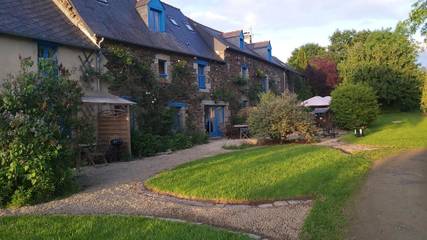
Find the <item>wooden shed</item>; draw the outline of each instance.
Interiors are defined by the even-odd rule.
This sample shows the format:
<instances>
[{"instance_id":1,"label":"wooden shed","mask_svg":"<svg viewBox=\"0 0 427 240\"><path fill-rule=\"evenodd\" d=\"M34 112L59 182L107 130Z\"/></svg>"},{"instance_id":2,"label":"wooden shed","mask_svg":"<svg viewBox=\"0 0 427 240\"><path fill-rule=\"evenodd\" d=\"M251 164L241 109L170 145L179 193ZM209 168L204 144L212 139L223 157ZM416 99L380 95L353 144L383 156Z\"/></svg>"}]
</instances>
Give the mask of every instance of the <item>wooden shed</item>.
<instances>
[{"instance_id":1,"label":"wooden shed","mask_svg":"<svg viewBox=\"0 0 427 240\"><path fill-rule=\"evenodd\" d=\"M130 106L136 104L136 103L127 100L119 97L110 95L111 96L86 96L82 98L83 107L82 108L82 112L85 118L89 121L93 121L95 125L96 135L96 145L107 148L110 144L111 140L115 139L119 139L123 141L122 149L128 153L131 157L131 137L130 114Z\"/></svg>"}]
</instances>

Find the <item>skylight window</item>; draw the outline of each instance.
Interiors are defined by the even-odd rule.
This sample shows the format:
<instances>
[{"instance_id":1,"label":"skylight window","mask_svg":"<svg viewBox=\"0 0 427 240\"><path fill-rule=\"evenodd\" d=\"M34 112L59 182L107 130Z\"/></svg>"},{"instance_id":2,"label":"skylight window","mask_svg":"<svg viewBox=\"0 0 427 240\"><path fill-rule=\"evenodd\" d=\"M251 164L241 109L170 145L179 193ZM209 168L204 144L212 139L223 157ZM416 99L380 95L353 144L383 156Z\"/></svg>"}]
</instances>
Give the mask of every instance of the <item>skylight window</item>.
<instances>
[{"instance_id":1,"label":"skylight window","mask_svg":"<svg viewBox=\"0 0 427 240\"><path fill-rule=\"evenodd\" d=\"M108 4L109 2L109 0L97 0L97 2L105 4Z\"/></svg>"},{"instance_id":2,"label":"skylight window","mask_svg":"<svg viewBox=\"0 0 427 240\"><path fill-rule=\"evenodd\" d=\"M186 26L188 30L193 31L194 31L194 30L190 24L189 23L185 23L185 27Z\"/></svg>"},{"instance_id":3,"label":"skylight window","mask_svg":"<svg viewBox=\"0 0 427 240\"><path fill-rule=\"evenodd\" d=\"M176 26L180 26L179 25L176 20L172 17L170 17L170 21Z\"/></svg>"}]
</instances>

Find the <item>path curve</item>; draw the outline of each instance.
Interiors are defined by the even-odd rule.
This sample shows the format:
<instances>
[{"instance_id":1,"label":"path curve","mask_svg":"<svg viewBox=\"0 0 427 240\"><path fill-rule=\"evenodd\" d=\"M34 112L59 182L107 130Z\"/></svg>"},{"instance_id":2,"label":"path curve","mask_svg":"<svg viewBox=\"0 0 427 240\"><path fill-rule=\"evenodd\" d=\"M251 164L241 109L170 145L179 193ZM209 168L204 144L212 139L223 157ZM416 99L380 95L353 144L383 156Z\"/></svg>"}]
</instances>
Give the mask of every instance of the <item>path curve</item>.
<instances>
[{"instance_id":1,"label":"path curve","mask_svg":"<svg viewBox=\"0 0 427 240\"><path fill-rule=\"evenodd\" d=\"M415 150L395 157L389 158L375 163L360 191L350 205L350 228L346 239L355 240L373 239L378 240L423 240L427 239L427 150Z\"/></svg>"},{"instance_id":2,"label":"path curve","mask_svg":"<svg viewBox=\"0 0 427 240\"><path fill-rule=\"evenodd\" d=\"M92 215L113 214L138 215L180 219L192 222L202 223L211 225L254 234L272 239L298 239L298 235L312 206L312 201L285 201L259 206L210 204L184 200L174 199L144 191L143 181L161 171L169 169L186 162L213 155L228 152L221 147L226 143L230 143L226 140L220 140L209 144L167 155L154 157L135 162L111 164L107 166L96 168L87 168L83 169L80 181L87 186L86 190L67 198L33 206L12 210L0 210L0 216L38 214L36 215L53 214Z\"/></svg>"}]
</instances>

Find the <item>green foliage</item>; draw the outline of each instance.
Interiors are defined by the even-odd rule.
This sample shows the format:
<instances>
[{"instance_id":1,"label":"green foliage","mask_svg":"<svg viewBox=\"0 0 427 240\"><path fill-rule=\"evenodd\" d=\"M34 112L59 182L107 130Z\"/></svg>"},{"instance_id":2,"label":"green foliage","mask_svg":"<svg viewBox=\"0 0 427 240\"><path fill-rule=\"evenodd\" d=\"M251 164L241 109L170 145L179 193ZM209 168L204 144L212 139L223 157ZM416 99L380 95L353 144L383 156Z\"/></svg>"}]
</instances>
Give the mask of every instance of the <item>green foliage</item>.
<instances>
[{"instance_id":1,"label":"green foliage","mask_svg":"<svg viewBox=\"0 0 427 240\"><path fill-rule=\"evenodd\" d=\"M366 31L344 30L345 31L336 30L330 38L330 44L328 47L328 52L334 59L336 63L340 63L347 58L347 52L350 47L359 42L364 43L367 37L370 33L370 31Z\"/></svg>"},{"instance_id":2,"label":"green foliage","mask_svg":"<svg viewBox=\"0 0 427 240\"><path fill-rule=\"evenodd\" d=\"M150 133L145 133L138 131L134 130L132 133L132 153L134 157L147 157L156 155L158 153L165 152L170 150L173 151L185 149L190 148L193 146L208 143L208 135L202 132L194 131L165 136L158 135L154 135Z\"/></svg>"},{"instance_id":3,"label":"green foliage","mask_svg":"<svg viewBox=\"0 0 427 240\"><path fill-rule=\"evenodd\" d=\"M192 145L196 145L207 144L209 141L209 136L204 132L199 131L195 130L197 131L190 131L186 133L190 138Z\"/></svg>"},{"instance_id":4,"label":"green foliage","mask_svg":"<svg viewBox=\"0 0 427 240\"><path fill-rule=\"evenodd\" d=\"M421 108L422 112L425 112L423 113L427 114L427 73L425 70L424 73L424 79L422 95L421 104Z\"/></svg>"},{"instance_id":5,"label":"green foliage","mask_svg":"<svg viewBox=\"0 0 427 240\"><path fill-rule=\"evenodd\" d=\"M185 223L134 216L23 216L19 217L5 217L0 219L0 239L15 240L54 239L69 240L83 239L97 240L114 239L139 240L143 239L158 240L172 239L181 240L189 239L196 240L250 240L251 238L245 235L233 233L208 226Z\"/></svg>"},{"instance_id":6,"label":"green foliage","mask_svg":"<svg viewBox=\"0 0 427 240\"><path fill-rule=\"evenodd\" d=\"M351 129L366 127L377 118L379 111L379 107L375 93L369 86L360 84L345 84L340 86L332 92L331 110L333 111L336 123L340 128Z\"/></svg>"},{"instance_id":7,"label":"green foliage","mask_svg":"<svg viewBox=\"0 0 427 240\"><path fill-rule=\"evenodd\" d=\"M358 42L351 47L348 51L348 55L345 61L339 64L340 77L347 83L365 83L372 87L376 93L379 101L383 107L392 107L404 110L418 109L420 101L421 74L417 62L417 47L403 34L386 30L370 32L365 42Z\"/></svg>"},{"instance_id":8,"label":"green foliage","mask_svg":"<svg viewBox=\"0 0 427 240\"><path fill-rule=\"evenodd\" d=\"M22 68L20 74L7 80L0 95L0 146L0 181L2 186L0 190L0 205L10 204L16 207L22 205L40 202L65 193L73 187L71 169L71 165L74 158L74 139L72 133L78 126L77 114L80 104L82 94L77 82L70 80L67 75L58 74L58 67L50 63L40 62L39 69L40 74L28 71L34 63L29 59L25 59L21 61Z\"/></svg>"},{"instance_id":9,"label":"green foliage","mask_svg":"<svg viewBox=\"0 0 427 240\"><path fill-rule=\"evenodd\" d=\"M169 142L168 142L170 150L175 151L190 148L193 146L192 143L191 138L188 136L182 133L180 133L173 135L169 140Z\"/></svg>"},{"instance_id":10,"label":"green foliage","mask_svg":"<svg viewBox=\"0 0 427 240\"><path fill-rule=\"evenodd\" d=\"M132 130L132 155L135 157L146 157L153 156L157 153L162 152L166 152L169 148L166 137L162 137L158 135L154 135L149 133L143 134L140 132L134 130L133 132Z\"/></svg>"},{"instance_id":11,"label":"green foliage","mask_svg":"<svg viewBox=\"0 0 427 240\"><path fill-rule=\"evenodd\" d=\"M288 135L297 132L301 134L305 139L307 141L314 141L314 127L311 115L304 108L297 99L296 95L287 91L286 93L281 96L274 95L273 93L265 93L260 96L260 103L255 107L250 110L248 122L251 133L260 138L270 138L274 140L286 140Z\"/></svg>"},{"instance_id":12,"label":"green foliage","mask_svg":"<svg viewBox=\"0 0 427 240\"><path fill-rule=\"evenodd\" d=\"M288 63L293 67L300 71L304 71L306 68L310 60L314 57L322 56L326 54L326 49L317 44L310 43L304 45L299 48L295 49L292 53L291 57L289 58Z\"/></svg>"},{"instance_id":13,"label":"green foliage","mask_svg":"<svg viewBox=\"0 0 427 240\"><path fill-rule=\"evenodd\" d=\"M410 30L413 34L417 32L418 29L420 29L421 33L426 39L427 41L427 1L423 0L419 0L413 4L413 7L408 20L405 21L408 25Z\"/></svg>"}]
</instances>

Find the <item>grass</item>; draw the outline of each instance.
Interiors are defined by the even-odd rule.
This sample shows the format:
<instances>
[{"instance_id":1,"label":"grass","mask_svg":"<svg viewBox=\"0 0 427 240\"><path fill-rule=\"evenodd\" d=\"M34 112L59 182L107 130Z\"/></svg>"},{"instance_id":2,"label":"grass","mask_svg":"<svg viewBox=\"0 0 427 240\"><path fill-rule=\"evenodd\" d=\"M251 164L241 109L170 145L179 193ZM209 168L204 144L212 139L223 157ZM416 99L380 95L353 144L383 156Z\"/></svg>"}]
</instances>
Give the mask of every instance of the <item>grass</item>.
<instances>
[{"instance_id":1,"label":"grass","mask_svg":"<svg viewBox=\"0 0 427 240\"><path fill-rule=\"evenodd\" d=\"M219 230L206 226L189 224L137 217L111 216L105 216L101 217L89 216L27 216L23 217L8 217L0 218L0 240L33 240L44 239L73 240L77 239L82 240L102 240L106 239L117 240L124 240L157 239L161 240L165 239L199 239L232 240L246 240L251 239L246 236Z\"/></svg>"},{"instance_id":2,"label":"grass","mask_svg":"<svg viewBox=\"0 0 427 240\"><path fill-rule=\"evenodd\" d=\"M162 173L148 180L145 185L153 190L191 199L208 200L223 202L234 202L271 201L292 198L314 197L315 201L314 206L305 222L301 236L302 239L343 239L346 222L343 210L347 201L366 175L373 161L397 154L401 151L413 148L427 147L427 119L418 113L396 113L382 115L367 131L367 137L357 138L350 134L343 137L346 142L379 146L380 148L374 151L363 152L350 156L331 149L308 145L271 146L244 150L212 157L183 165L173 170Z\"/></svg>"},{"instance_id":3,"label":"grass","mask_svg":"<svg viewBox=\"0 0 427 240\"><path fill-rule=\"evenodd\" d=\"M343 140L351 143L371 145L405 149L427 147L427 117L422 116L420 113L388 113L380 116L378 120L373 123L371 127L367 131L366 137L358 138L351 134L344 137Z\"/></svg>"},{"instance_id":4,"label":"grass","mask_svg":"<svg viewBox=\"0 0 427 240\"><path fill-rule=\"evenodd\" d=\"M162 173L150 179L146 183L147 187L160 191L174 194L182 197L231 202L260 201L271 201L291 198L312 197L316 199L314 206L306 221L302 237L306 239L340 239L345 223L345 219L341 211L346 201L361 181L371 165L369 158L361 155L352 156L346 155L339 151L322 147L307 145L289 145L287 146L270 146L225 154L213 157L183 165L174 170Z\"/></svg>"}]
</instances>

